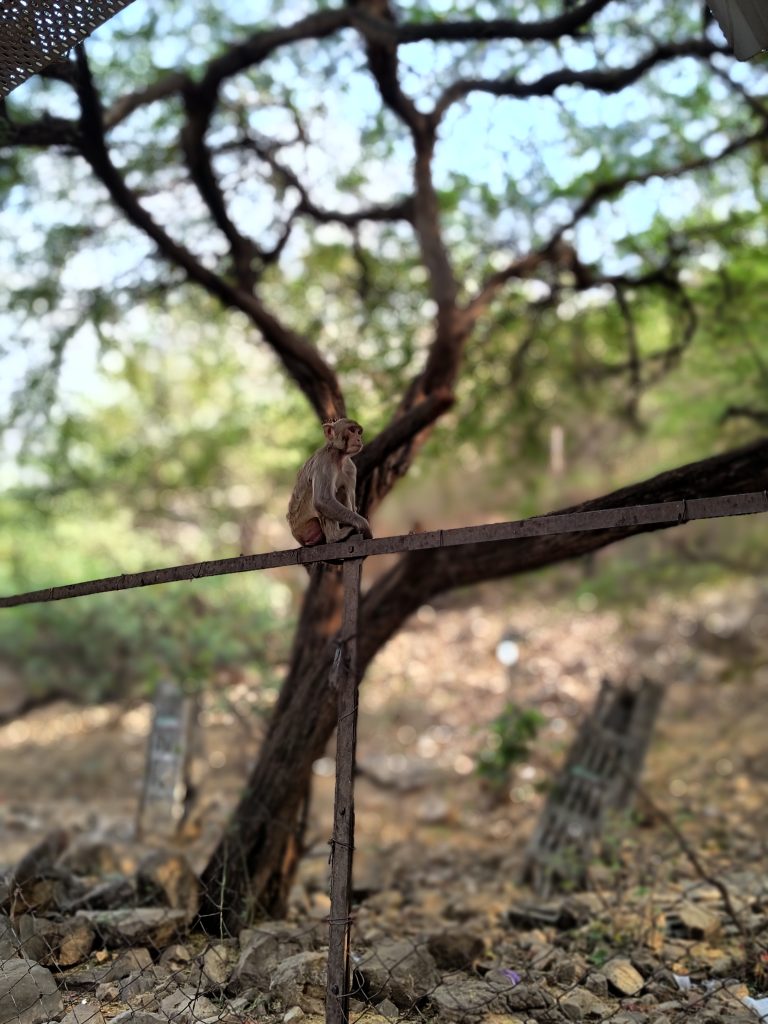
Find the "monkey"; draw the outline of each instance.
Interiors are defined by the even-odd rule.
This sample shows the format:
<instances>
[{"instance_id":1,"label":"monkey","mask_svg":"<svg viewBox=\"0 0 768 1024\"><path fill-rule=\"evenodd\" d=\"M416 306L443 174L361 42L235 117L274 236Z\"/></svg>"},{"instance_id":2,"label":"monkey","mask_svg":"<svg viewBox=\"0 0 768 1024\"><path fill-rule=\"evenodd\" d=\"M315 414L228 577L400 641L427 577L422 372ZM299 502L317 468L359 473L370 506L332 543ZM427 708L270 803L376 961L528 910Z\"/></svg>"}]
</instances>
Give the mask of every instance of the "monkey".
<instances>
[{"instance_id":1,"label":"monkey","mask_svg":"<svg viewBox=\"0 0 768 1024\"><path fill-rule=\"evenodd\" d=\"M360 533L368 540L373 536L368 521L357 513L355 504L356 468L351 457L363 449L362 428L355 420L340 418L323 424L326 443L311 456L300 470L289 503L287 518L293 536L303 547L344 540L354 533Z\"/></svg>"}]
</instances>

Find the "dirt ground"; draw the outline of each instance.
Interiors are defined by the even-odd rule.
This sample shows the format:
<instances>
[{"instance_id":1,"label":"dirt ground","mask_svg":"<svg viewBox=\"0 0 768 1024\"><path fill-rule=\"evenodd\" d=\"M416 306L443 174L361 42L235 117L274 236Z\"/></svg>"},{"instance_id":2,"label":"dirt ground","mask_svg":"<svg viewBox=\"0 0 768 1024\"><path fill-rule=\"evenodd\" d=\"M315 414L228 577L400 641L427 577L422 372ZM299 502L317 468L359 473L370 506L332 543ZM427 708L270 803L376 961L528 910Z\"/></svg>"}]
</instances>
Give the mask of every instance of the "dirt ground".
<instances>
[{"instance_id":1,"label":"dirt ground","mask_svg":"<svg viewBox=\"0 0 768 1024\"><path fill-rule=\"evenodd\" d=\"M533 599L521 603L515 592L494 586L438 608L424 607L378 657L362 686L359 734L360 779L357 800L357 884L365 888L365 874L393 873L419 849L428 857L459 857L462 850L500 862L511 887L542 802L542 790L606 675L619 682L647 677L665 683L667 694L646 768L645 783L654 801L683 826L711 861L753 862L764 855L767 760L763 709L768 692L768 594L753 582L694 592L688 600L658 597L630 615L596 607L591 595L583 595L580 607ZM81 708L59 702L0 728L0 863L7 867L54 825L109 839L133 856L136 817L152 711L149 703ZM239 793L246 770L257 751L266 709L275 695L261 691L245 677L233 685L203 695L192 771L198 798L178 844L201 867ZM476 754L488 740L488 726L508 702L540 710L546 720L530 758L511 772L507 801L493 800L474 772ZM309 834L311 849L301 875L322 890L331 824L333 766L331 749L317 764ZM495 656L498 643L513 634L519 647L519 662L506 669ZM651 822L649 849L664 848L669 840L660 824Z\"/></svg>"}]
</instances>

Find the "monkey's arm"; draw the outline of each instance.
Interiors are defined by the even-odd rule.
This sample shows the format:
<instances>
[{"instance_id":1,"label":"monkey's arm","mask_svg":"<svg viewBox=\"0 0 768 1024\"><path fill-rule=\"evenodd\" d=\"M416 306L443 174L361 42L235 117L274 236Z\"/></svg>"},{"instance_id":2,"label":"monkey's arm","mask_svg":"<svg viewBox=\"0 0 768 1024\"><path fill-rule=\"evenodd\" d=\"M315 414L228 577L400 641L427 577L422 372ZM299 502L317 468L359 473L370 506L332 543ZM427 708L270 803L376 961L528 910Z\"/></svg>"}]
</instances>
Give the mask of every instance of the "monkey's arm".
<instances>
[{"instance_id":1,"label":"monkey's arm","mask_svg":"<svg viewBox=\"0 0 768 1024\"><path fill-rule=\"evenodd\" d=\"M368 521L338 500L335 495L335 473L332 466L325 464L317 466L313 479L313 504L317 512L326 518L352 526L366 538L370 539L372 535Z\"/></svg>"}]
</instances>

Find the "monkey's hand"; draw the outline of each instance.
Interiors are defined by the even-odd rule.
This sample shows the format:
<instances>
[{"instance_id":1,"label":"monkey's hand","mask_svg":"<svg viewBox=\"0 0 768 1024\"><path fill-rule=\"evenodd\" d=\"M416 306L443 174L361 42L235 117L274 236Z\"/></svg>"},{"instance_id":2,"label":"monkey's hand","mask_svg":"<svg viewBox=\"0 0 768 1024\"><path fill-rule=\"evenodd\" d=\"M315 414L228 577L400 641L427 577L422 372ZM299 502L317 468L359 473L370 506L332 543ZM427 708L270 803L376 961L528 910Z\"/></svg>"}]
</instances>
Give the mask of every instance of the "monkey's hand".
<instances>
[{"instance_id":1,"label":"monkey's hand","mask_svg":"<svg viewBox=\"0 0 768 1024\"><path fill-rule=\"evenodd\" d=\"M368 540L372 539L372 531L369 522L364 517L357 515L355 525L356 529L361 533L364 539Z\"/></svg>"}]
</instances>

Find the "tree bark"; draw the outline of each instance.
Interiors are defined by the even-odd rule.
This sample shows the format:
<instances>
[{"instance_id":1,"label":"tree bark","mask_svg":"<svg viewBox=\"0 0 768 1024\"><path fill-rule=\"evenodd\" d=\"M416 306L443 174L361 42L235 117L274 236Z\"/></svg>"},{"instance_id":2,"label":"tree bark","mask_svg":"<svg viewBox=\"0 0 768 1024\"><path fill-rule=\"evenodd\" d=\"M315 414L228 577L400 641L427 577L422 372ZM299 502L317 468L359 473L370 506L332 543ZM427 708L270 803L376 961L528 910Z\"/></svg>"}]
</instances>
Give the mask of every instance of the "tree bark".
<instances>
[{"instance_id":1,"label":"tree bark","mask_svg":"<svg viewBox=\"0 0 768 1024\"><path fill-rule=\"evenodd\" d=\"M300 813L309 795L313 762L321 756L335 728L335 696L328 682L335 637L340 625L341 593L340 574L332 569L314 570L303 608L290 669L259 758L239 804L202 877L204 893L200 921L208 933L234 935L255 916L282 916L295 869L300 838ZM527 572L587 554L635 534L667 525L569 534L405 554L393 569L373 586L362 601L359 652L360 676L379 650L418 607L440 593L459 586ZM768 439L760 442L678 468L562 511L586 510L768 489Z\"/></svg>"}]
</instances>

